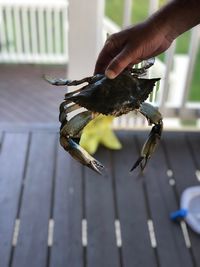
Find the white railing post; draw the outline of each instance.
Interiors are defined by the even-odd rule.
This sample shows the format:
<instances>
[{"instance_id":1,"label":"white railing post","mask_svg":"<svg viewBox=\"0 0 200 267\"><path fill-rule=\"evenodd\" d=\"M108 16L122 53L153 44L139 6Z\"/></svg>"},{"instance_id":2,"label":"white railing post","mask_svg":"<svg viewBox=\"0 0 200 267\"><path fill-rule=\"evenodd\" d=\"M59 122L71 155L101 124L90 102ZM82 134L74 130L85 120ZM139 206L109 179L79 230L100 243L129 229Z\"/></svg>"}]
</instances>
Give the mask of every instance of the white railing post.
<instances>
[{"instance_id":1,"label":"white railing post","mask_svg":"<svg viewBox=\"0 0 200 267\"><path fill-rule=\"evenodd\" d=\"M191 30L191 37L189 51L188 55L189 57L189 62L188 67L187 74L182 97L181 102L181 108L183 109L185 106L188 99L189 91L192 79L192 77L195 65L195 61L197 56L199 45L199 36L200 28L198 25Z\"/></svg>"},{"instance_id":2,"label":"white railing post","mask_svg":"<svg viewBox=\"0 0 200 267\"><path fill-rule=\"evenodd\" d=\"M104 6L104 0L81 0L69 0L69 53L68 76L71 80L75 78L78 79L93 74L95 64L97 56L103 44L103 36L102 32L103 28Z\"/></svg>"},{"instance_id":3,"label":"white railing post","mask_svg":"<svg viewBox=\"0 0 200 267\"><path fill-rule=\"evenodd\" d=\"M166 51L165 56L165 62L166 68L164 76L164 82L162 90L160 97L159 106L160 104L160 109L162 112L165 108L166 104L168 100L170 88L170 75L173 64L174 57L176 46L176 41L174 41L169 49Z\"/></svg>"},{"instance_id":4,"label":"white railing post","mask_svg":"<svg viewBox=\"0 0 200 267\"><path fill-rule=\"evenodd\" d=\"M123 28L125 28L130 25L131 25L131 21L132 9L132 0L125 0L124 3L123 18Z\"/></svg>"},{"instance_id":5,"label":"white railing post","mask_svg":"<svg viewBox=\"0 0 200 267\"><path fill-rule=\"evenodd\" d=\"M150 0L149 3L149 15L150 15L157 11L157 10L159 6L159 1L157 0Z\"/></svg>"}]
</instances>

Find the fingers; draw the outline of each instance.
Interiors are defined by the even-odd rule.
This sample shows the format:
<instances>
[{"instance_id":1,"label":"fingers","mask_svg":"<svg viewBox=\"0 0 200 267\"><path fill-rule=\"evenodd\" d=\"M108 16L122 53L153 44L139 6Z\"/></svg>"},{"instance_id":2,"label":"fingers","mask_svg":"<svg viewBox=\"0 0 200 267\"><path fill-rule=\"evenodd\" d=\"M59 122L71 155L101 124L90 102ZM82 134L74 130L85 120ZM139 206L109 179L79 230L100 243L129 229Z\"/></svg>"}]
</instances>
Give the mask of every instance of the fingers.
<instances>
[{"instance_id":1,"label":"fingers","mask_svg":"<svg viewBox=\"0 0 200 267\"><path fill-rule=\"evenodd\" d=\"M113 79L117 76L126 68L135 64L139 63L141 60L136 57L133 56L129 51L127 48L124 48L118 55L114 57L106 69L105 74L108 78Z\"/></svg>"},{"instance_id":2,"label":"fingers","mask_svg":"<svg viewBox=\"0 0 200 267\"><path fill-rule=\"evenodd\" d=\"M125 51L123 51L117 55L109 64L105 72L105 74L108 78L113 79L117 76L131 63L131 59L130 58Z\"/></svg>"},{"instance_id":3,"label":"fingers","mask_svg":"<svg viewBox=\"0 0 200 267\"><path fill-rule=\"evenodd\" d=\"M105 55L103 52L102 56L103 55L102 57L101 54L99 56L96 63L95 67L94 74L102 74L106 71L105 70L109 63L112 59L112 58L109 54L105 53Z\"/></svg>"},{"instance_id":4,"label":"fingers","mask_svg":"<svg viewBox=\"0 0 200 267\"><path fill-rule=\"evenodd\" d=\"M138 57L141 54L137 46L131 42L127 40L127 32L125 31L121 31L120 33L114 34L109 37L100 53L96 63L94 74L101 73L105 73L106 76L111 79L115 78L117 76L126 68L141 61Z\"/></svg>"},{"instance_id":5,"label":"fingers","mask_svg":"<svg viewBox=\"0 0 200 267\"><path fill-rule=\"evenodd\" d=\"M102 50L99 55L95 66L95 70L94 72L95 74L100 73L104 73L106 68L111 60L116 56L119 51L117 50L119 50L116 46L114 39L116 37L112 37L115 35L112 35L106 42Z\"/></svg>"},{"instance_id":6,"label":"fingers","mask_svg":"<svg viewBox=\"0 0 200 267\"><path fill-rule=\"evenodd\" d=\"M95 68L95 73L105 73L106 76L111 79L115 78L117 76L125 69L144 60L157 55L166 49L166 45L163 45L162 37L158 36L157 31L153 31L147 25L143 23L132 27L115 34L111 35L106 42L103 48L98 57Z\"/></svg>"}]
</instances>

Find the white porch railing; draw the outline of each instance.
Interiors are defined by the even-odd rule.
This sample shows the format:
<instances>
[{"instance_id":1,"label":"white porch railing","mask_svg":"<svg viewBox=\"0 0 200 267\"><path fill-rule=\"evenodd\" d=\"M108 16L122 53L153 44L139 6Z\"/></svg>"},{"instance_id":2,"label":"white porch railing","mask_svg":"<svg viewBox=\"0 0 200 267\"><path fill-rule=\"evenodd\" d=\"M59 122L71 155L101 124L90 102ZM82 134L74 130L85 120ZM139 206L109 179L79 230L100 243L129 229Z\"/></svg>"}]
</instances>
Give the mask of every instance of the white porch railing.
<instances>
[{"instance_id":1,"label":"white porch railing","mask_svg":"<svg viewBox=\"0 0 200 267\"><path fill-rule=\"evenodd\" d=\"M5 63L67 63L68 59L68 40L67 36L68 28L68 2L64 0L36 0L32 1L26 0L0 0L0 62Z\"/></svg>"},{"instance_id":2,"label":"white porch railing","mask_svg":"<svg viewBox=\"0 0 200 267\"><path fill-rule=\"evenodd\" d=\"M107 33L111 34L120 30L119 26L108 18L104 17L104 0L55 0L36 0L32 1L24 0L0 0L0 62L33 63L45 63L64 64L68 63L68 74L71 79L90 75L93 71L97 55L105 40ZM151 70L151 75L155 77L162 77L159 91L153 93L153 103L158 106L165 118L171 118L196 119L200 117L200 102L189 102L188 98L194 66L199 44L199 27L195 27L191 32L190 48L187 55L175 55L176 41L166 53L165 63L158 60L155 65ZM138 121L138 117L130 115L116 120L115 127L120 128L134 128ZM123 26L127 26L131 21L131 6L135 2L130 0L124 0L124 13ZM149 0L149 14L153 13L158 7L158 0Z\"/></svg>"}]
</instances>

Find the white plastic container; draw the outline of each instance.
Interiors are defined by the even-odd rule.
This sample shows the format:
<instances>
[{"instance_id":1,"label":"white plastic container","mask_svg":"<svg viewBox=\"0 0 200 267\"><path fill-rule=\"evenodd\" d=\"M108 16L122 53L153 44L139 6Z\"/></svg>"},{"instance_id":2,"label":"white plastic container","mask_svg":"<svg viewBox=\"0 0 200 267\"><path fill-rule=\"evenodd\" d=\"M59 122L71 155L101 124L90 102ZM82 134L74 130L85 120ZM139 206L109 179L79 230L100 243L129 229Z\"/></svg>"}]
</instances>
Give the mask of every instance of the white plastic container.
<instances>
[{"instance_id":1,"label":"white plastic container","mask_svg":"<svg viewBox=\"0 0 200 267\"><path fill-rule=\"evenodd\" d=\"M188 188L182 193L180 201L180 210L173 212L170 214L170 218L175 221L176 220L180 219L184 219L187 223L195 232L200 234L200 186L195 186L193 187Z\"/></svg>"}]
</instances>

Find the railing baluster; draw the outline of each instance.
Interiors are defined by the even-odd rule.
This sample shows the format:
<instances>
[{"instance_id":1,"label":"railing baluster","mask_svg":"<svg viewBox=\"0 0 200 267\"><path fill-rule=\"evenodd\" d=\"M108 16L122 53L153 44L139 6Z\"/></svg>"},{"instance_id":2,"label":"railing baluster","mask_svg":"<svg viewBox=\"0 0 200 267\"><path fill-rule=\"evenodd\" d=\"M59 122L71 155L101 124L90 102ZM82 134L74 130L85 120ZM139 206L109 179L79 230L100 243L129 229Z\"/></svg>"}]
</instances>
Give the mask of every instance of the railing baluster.
<instances>
[{"instance_id":1,"label":"railing baluster","mask_svg":"<svg viewBox=\"0 0 200 267\"><path fill-rule=\"evenodd\" d=\"M37 10L36 7L32 7L30 11L30 17L31 31L31 35L32 51L33 55L37 57L38 55L38 50L37 33L37 27L36 14Z\"/></svg>"},{"instance_id":2,"label":"railing baluster","mask_svg":"<svg viewBox=\"0 0 200 267\"><path fill-rule=\"evenodd\" d=\"M159 0L150 0L149 3L149 15L153 14L158 8L159 6Z\"/></svg>"},{"instance_id":3,"label":"railing baluster","mask_svg":"<svg viewBox=\"0 0 200 267\"><path fill-rule=\"evenodd\" d=\"M163 87L161 93L159 104L161 112L165 108L167 101L169 90L169 83L170 73L172 68L174 55L175 53L176 45L176 41L174 41L169 49L166 51L165 58L166 69L164 77L164 82Z\"/></svg>"},{"instance_id":4,"label":"railing baluster","mask_svg":"<svg viewBox=\"0 0 200 267\"><path fill-rule=\"evenodd\" d=\"M189 91L192 79L193 72L197 55L199 45L199 41L200 27L198 26L196 27L194 27L191 31L191 37L189 51L188 57L189 55L189 61L187 73L183 96L181 102L181 112L182 112L187 102Z\"/></svg>"},{"instance_id":5,"label":"railing baluster","mask_svg":"<svg viewBox=\"0 0 200 267\"><path fill-rule=\"evenodd\" d=\"M46 19L45 24L46 22L47 38L47 53L51 55L53 52L53 34L52 29L53 31L52 18L52 10L51 5L50 7L46 9Z\"/></svg>"},{"instance_id":6,"label":"railing baluster","mask_svg":"<svg viewBox=\"0 0 200 267\"><path fill-rule=\"evenodd\" d=\"M23 53L22 38L22 32L20 18L20 7L18 6L14 8L14 18L15 28L17 29L16 32L16 49L17 57L19 58L22 53Z\"/></svg>"},{"instance_id":7,"label":"railing baluster","mask_svg":"<svg viewBox=\"0 0 200 267\"><path fill-rule=\"evenodd\" d=\"M30 37L29 24L28 11L28 7L23 7L22 12L22 25L23 35L24 51L28 59L28 56L29 58L31 52L30 45Z\"/></svg>"},{"instance_id":8,"label":"railing baluster","mask_svg":"<svg viewBox=\"0 0 200 267\"><path fill-rule=\"evenodd\" d=\"M0 39L1 37L0 42L1 42L0 46L1 46L2 59L3 61L6 53L7 55L8 50L7 49L7 41L5 29L4 13L4 7L2 6L0 6L0 26L1 24L0 31Z\"/></svg>"},{"instance_id":9,"label":"railing baluster","mask_svg":"<svg viewBox=\"0 0 200 267\"><path fill-rule=\"evenodd\" d=\"M57 54L61 54L61 40L62 42L61 35L61 30L60 15L60 9L56 9L54 13L54 27L55 35L54 33L55 39L55 53Z\"/></svg>"},{"instance_id":10,"label":"railing baluster","mask_svg":"<svg viewBox=\"0 0 200 267\"><path fill-rule=\"evenodd\" d=\"M124 0L124 5L123 20L123 28L124 28L130 25L131 23L132 7L132 2L134 1L130 0Z\"/></svg>"},{"instance_id":11,"label":"railing baluster","mask_svg":"<svg viewBox=\"0 0 200 267\"><path fill-rule=\"evenodd\" d=\"M11 54L12 53L15 51L14 46L14 34L12 20L12 9L9 5L5 10L6 21L7 31L7 35L8 41L7 39L8 50Z\"/></svg>"},{"instance_id":12,"label":"railing baluster","mask_svg":"<svg viewBox=\"0 0 200 267\"><path fill-rule=\"evenodd\" d=\"M63 52L65 58L66 56L66 60L69 61L69 26L68 17L68 13L66 9L64 9L64 11L63 9L61 13L62 15L62 23L63 27L62 31L63 47Z\"/></svg>"},{"instance_id":13,"label":"railing baluster","mask_svg":"<svg viewBox=\"0 0 200 267\"><path fill-rule=\"evenodd\" d=\"M45 36L44 21L44 9L43 7L39 7L38 10L39 27L39 47L40 55L43 56L44 56L46 52L45 43L46 43L45 40Z\"/></svg>"}]
</instances>

